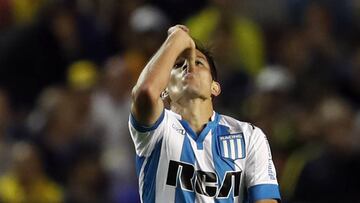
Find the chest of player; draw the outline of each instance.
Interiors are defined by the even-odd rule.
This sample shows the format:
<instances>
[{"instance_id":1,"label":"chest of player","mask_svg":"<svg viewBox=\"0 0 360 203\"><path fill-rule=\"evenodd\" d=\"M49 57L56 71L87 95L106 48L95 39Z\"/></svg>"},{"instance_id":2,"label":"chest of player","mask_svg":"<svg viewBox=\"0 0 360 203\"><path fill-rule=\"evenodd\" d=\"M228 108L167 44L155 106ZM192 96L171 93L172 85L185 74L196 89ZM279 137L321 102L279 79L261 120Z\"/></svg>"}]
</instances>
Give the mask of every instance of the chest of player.
<instances>
[{"instance_id":1,"label":"chest of player","mask_svg":"<svg viewBox=\"0 0 360 203\"><path fill-rule=\"evenodd\" d=\"M214 160L223 161L226 163L232 163L238 166L240 169L244 167L247 152L245 138L243 132L231 132L228 127L221 125L210 126L207 130L206 127L200 134L196 134L186 126L185 127L178 123L174 122L167 134L163 136L164 140L163 148L167 153L168 158L178 160L185 158L194 159L200 167L201 166L211 164Z\"/></svg>"},{"instance_id":2,"label":"chest of player","mask_svg":"<svg viewBox=\"0 0 360 203\"><path fill-rule=\"evenodd\" d=\"M242 133L229 133L228 130L221 129L221 126L214 126L204 134L200 134L195 137L181 125L173 124L171 129L171 133L164 137L163 146L162 160L167 162L166 186L170 186L179 187L183 190L196 192L196 193L211 197L224 198L228 197L231 192L231 188L233 188L233 197L238 196L240 184L242 185L246 160L246 147L244 137Z\"/></svg>"}]
</instances>

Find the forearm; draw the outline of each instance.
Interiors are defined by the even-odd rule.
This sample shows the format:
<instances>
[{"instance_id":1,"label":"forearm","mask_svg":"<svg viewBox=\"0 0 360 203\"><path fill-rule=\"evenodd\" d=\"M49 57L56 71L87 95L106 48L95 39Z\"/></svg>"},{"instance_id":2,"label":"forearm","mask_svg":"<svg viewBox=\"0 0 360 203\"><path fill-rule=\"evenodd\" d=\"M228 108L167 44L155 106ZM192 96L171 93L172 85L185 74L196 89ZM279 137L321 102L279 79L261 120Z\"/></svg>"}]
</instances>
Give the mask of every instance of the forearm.
<instances>
[{"instance_id":1,"label":"forearm","mask_svg":"<svg viewBox=\"0 0 360 203\"><path fill-rule=\"evenodd\" d=\"M160 115L164 107L162 100L160 98L160 94L168 85L172 68L178 56L183 52L188 49L192 50L195 49L195 45L188 33L188 29L180 26L174 26L168 30L169 35L163 44L157 52L151 59L142 71L138 80L132 92L132 104L131 111L134 117L143 124L148 125L153 124Z\"/></svg>"},{"instance_id":2,"label":"forearm","mask_svg":"<svg viewBox=\"0 0 360 203\"><path fill-rule=\"evenodd\" d=\"M162 91L167 87L170 77L170 73L173 66L177 57L183 52L186 47L178 42L173 35L170 35L163 44L157 52L148 63L142 71L140 76L134 89L135 93L138 90L150 89L150 92L156 96L159 96Z\"/></svg>"}]
</instances>

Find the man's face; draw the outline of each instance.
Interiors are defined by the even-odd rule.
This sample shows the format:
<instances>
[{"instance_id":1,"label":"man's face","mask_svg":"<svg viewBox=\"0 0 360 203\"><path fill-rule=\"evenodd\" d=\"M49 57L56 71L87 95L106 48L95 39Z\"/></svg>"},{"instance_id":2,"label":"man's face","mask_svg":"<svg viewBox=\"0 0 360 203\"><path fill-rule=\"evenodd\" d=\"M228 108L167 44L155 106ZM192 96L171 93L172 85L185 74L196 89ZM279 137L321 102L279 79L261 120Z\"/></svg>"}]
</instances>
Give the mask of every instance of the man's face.
<instances>
[{"instance_id":1,"label":"man's face","mask_svg":"<svg viewBox=\"0 0 360 203\"><path fill-rule=\"evenodd\" d=\"M168 90L170 98L172 102L177 102L180 98L189 99L196 98L209 99L213 95L217 96L217 94L213 92L213 85L218 85L218 83L214 82L212 78L211 73L210 67L205 55L196 49L196 55L195 64L194 68L189 66L189 60L187 56L183 55L179 56L176 61L171 73L170 81L168 85Z\"/></svg>"}]
</instances>

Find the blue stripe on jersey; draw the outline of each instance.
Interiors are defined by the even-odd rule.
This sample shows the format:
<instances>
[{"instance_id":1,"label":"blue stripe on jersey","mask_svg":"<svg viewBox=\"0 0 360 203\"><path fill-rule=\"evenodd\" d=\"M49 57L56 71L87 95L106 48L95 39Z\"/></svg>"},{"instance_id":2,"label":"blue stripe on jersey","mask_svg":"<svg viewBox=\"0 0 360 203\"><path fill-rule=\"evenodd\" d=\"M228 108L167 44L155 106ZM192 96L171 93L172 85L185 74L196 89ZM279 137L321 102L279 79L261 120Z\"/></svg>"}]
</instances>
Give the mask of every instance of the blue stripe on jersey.
<instances>
[{"instance_id":1,"label":"blue stripe on jersey","mask_svg":"<svg viewBox=\"0 0 360 203\"><path fill-rule=\"evenodd\" d=\"M203 142L210 130L212 130L217 124L219 120L219 116L215 111L215 116L214 120L207 123L205 127L198 136L192 129L188 123L184 120L179 120L182 125L187 132L194 141L196 141L197 147L197 149L202 150L203 148Z\"/></svg>"},{"instance_id":2,"label":"blue stripe on jersey","mask_svg":"<svg viewBox=\"0 0 360 203\"><path fill-rule=\"evenodd\" d=\"M179 121L186 131L189 136L194 140L196 141L197 140L197 136L195 132L194 132L190 126L187 121L183 120L179 120Z\"/></svg>"},{"instance_id":3,"label":"blue stripe on jersey","mask_svg":"<svg viewBox=\"0 0 360 203\"><path fill-rule=\"evenodd\" d=\"M250 202L254 202L263 199L275 199L279 200L281 199L278 185L274 184L259 184L261 185L256 185L251 187L248 189L249 193L249 200Z\"/></svg>"},{"instance_id":4,"label":"blue stripe on jersey","mask_svg":"<svg viewBox=\"0 0 360 203\"><path fill-rule=\"evenodd\" d=\"M222 184L223 180L227 171L235 171L235 164L229 160L221 158L221 152L220 152L218 136L223 135L225 135L229 133L229 129L227 126L221 125L220 124L213 130L212 145L212 152L214 165L218 178L218 186L219 188ZM234 195L234 187L233 187L230 193L228 198L220 199L216 198L215 201L217 203L230 203L234 202L233 193ZM217 189L220 190L220 188Z\"/></svg>"},{"instance_id":5,"label":"blue stripe on jersey","mask_svg":"<svg viewBox=\"0 0 360 203\"><path fill-rule=\"evenodd\" d=\"M130 122L134 128L138 131L143 133L144 132L148 132L153 130L157 128L163 120L164 119L165 111L164 109L160 116L154 124L150 126L146 126L138 122L132 114L130 114Z\"/></svg>"},{"instance_id":6,"label":"blue stripe on jersey","mask_svg":"<svg viewBox=\"0 0 360 203\"><path fill-rule=\"evenodd\" d=\"M180 160L181 162L185 162L194 166L195 169L195 156L191 146L191 144L188 136L184 136L184 138L182 150ZM181 184L177 184L175 195L175 203L178 203L195 202L195 195L194 191L188 191L184 190L181 188Z\"/></svg>"},{"instance_id":7,"label":"blue stripe on jersey","mask_svg":"<svg viewBox=\"0 0 360 203\"><path fill-rule=\"evenodd\" d=\"M136 173L139 178L140 176L140 172L143 164L145 160L145 157L136 155Z\"/></svg>"},{"instance_id":8,"label":"blue stripe on jersey","mask_svg":"<svg viewBox=\"0 0 360 203\"><path fill-rule=\"evenodd\" d=\"M245 186L243 189L242 195L243 193L244 197L243 195L243 201L241 202L245 203L249 203L248 191L247 190Z\"/></svg>"},{"instance_id":9,"label":"blue stripe on jersey","mask_svg":"<svg viewBox=\"0 0 360 203\"><path fill-rule=\"evenodd\" d=\"M154 150L153 151L148 159L144 169L144 180L143 186L142 197L141 197L144 203L155 203L156 180L156 175L159 161L162 143L162 138L155 146ZM140 160L141 161L137 161L137 163L143 162L145 162Z\"/></svg>"}]
</instances>

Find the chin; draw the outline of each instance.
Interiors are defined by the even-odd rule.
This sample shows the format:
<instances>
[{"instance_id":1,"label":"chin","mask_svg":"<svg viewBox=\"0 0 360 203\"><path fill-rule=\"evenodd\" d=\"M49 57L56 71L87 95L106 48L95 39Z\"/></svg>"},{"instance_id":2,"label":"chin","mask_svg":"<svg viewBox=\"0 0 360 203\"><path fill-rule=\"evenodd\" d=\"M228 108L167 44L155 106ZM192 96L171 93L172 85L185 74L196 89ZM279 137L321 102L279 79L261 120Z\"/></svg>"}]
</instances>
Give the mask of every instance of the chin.
<instances>
[{"instance_id":1,"label":"chin","mask_svg":"<svg viewBox=\"0 0 360 203\"><path fill-rule=\"evenodd\" d=\"M185 97L185 95L189 98L203 98L203 96L200 91L196 88L186 88L184 95Z\"/></svg>"}]
</instances>

